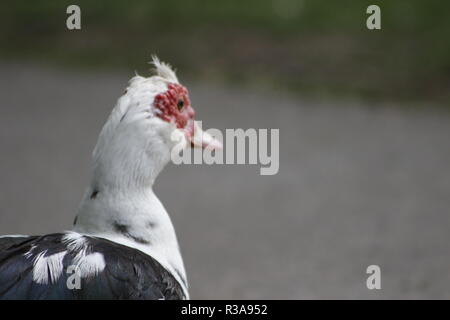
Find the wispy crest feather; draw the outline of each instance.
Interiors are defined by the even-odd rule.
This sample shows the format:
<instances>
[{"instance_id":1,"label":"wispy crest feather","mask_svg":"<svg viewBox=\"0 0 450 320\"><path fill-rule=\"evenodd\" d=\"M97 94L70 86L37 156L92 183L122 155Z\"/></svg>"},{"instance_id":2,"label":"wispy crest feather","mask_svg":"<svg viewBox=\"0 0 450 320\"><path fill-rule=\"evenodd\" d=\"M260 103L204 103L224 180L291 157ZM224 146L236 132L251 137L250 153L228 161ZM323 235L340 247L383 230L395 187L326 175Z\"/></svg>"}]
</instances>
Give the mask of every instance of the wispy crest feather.
<instances>
[{"instance_id":1,"label":"wispy crest feather","mask_svg":"<svg viewBox=\"0 0 450 320\"><path fill-rule=\"evenodd\" d=\"M152 61L150 62L154 67L154 71L158 76L171 82L178 83L178 80L174 70L173 69L169 64L160 61L158 57L156 55L152 55Z\"/></svg>"}]
</instances>

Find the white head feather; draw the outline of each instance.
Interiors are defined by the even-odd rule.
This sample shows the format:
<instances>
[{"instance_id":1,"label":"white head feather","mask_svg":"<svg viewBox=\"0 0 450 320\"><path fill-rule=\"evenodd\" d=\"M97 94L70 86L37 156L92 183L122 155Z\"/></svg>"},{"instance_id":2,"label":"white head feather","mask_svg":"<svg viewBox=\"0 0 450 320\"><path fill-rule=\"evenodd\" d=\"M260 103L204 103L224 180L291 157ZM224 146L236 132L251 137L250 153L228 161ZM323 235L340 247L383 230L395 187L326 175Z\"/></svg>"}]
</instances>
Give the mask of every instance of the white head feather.
<instances>
[{"instance_id":1,"label":"white head feather","mask_svg":"<svg viewBox=\"0 0 450 320\"><path fill-rule=\"evenodd\" d=\"M170 82L177 83L179 83L176 75L175 72L172 67L168 64L160 61L157 56L153 55L152 57L152 61L150 62L154 67L154 69L157 75L166 80Z\"/></svg>"},{"instance_id":2,"label":"white head feather","mask_svg":"<svg viewBox=\"0 0 450 320\"><path fill-rule=\"evenodd\" d=\"M170 65L160 62L157 57L153 57L154 75L147 78L137 75L132 78L123 96L118 101L111 113L100 134L93 153L94 165L93 185L101 184L113 187L136 184L145 185L151 185L158 174L170 159L170 152L173 146L180 141L174 141L175 135L180 140L185 139L183 134L174 135L173 133L178 130L174 125L155 116L158 111L153 105L154 100L157 95L166 91L169 83L179 82Z\"/></svg>"}]
</instances>

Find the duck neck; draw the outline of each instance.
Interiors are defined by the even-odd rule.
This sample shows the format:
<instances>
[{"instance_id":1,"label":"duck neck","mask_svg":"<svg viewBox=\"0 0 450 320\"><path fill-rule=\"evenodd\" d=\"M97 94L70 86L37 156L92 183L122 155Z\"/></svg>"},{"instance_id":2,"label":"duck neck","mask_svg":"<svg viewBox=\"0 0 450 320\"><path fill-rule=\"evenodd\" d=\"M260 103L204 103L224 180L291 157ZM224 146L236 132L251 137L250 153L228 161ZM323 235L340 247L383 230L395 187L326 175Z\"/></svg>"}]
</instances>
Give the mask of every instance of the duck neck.
<instances>
[{"instance_id":1,"label":"duck neck","mask_svg":"<svg viewBox=\"0 0 450 320\"><path fill-rule=\"evenodd\" d=\"M165 208L154 193L151 184L132 184L124 185L119 188L104 184L99 184L94 180L82 200L74 225L73 230L80 233L100 237L130 247L135 248L149 255L156 260L178 280L187 294L187 284L185 270L173 224Z\"/></svg>"}]
</instances>

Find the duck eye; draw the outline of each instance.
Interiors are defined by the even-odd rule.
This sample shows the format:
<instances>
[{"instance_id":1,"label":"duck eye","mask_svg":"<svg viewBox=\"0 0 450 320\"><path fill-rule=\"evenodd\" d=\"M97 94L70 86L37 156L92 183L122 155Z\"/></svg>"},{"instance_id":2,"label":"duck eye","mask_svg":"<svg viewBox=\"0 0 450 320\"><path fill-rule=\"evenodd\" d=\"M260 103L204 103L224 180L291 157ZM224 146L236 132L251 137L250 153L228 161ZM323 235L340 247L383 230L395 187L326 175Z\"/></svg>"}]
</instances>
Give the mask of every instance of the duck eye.
<instances>
[{"instance_id":1,"label":"duck eye","mask_svg":"<svg viewBox=\"0 0 450 320\"><path fill-rule=\"evenodd\" d=\"M180 99L177 104L178 110L181 111L184 105L184 101Z\"/></svg>"}]
</instances>

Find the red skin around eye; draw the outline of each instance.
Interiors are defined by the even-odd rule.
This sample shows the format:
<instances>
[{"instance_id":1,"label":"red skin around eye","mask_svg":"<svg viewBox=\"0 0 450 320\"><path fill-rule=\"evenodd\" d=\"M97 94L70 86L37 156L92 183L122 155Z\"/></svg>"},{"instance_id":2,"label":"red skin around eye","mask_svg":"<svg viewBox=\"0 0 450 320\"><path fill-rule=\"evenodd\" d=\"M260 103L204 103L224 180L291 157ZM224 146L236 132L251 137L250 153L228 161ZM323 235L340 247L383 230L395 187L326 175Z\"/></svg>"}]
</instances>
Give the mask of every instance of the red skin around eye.
<instances>
[{"instance_id":1,"label":"red skin around eye","mask_svg":"<svg viewBox=\"0 0 450 320\"><path fill-rule=\"evenodd\" d=\"M154 100L154 107L158 110L156 114L157 116L166 121L176 124L177 128L182 129L186 128L187 123L191 123L195 116L195 112L192 107L191 107L187 89L183 86L179 84L172 83L168 85L168 90L163 93L157 95ZM182 109L178 111L178 103L181 99L184 105Z\"/></svg>"}]
</instances>

